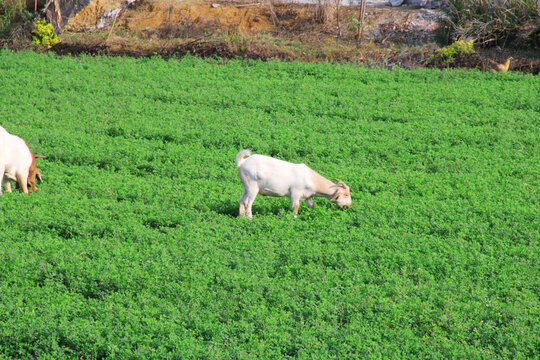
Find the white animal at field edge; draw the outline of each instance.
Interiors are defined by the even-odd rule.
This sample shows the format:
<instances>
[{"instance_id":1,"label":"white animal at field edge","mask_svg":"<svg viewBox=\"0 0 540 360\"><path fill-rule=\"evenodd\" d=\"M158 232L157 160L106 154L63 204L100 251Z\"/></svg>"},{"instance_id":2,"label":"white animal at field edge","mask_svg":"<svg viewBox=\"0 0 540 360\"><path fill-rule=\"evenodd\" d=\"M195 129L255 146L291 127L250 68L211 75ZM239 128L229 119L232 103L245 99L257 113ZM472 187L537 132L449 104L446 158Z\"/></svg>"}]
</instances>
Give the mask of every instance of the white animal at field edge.
<instances>
[{"instance_id":1,"label":"white animal at field edge","mask_svg":"<svg viewBox=\"0 0 540 360\"><path fill-rule=\"evenodd\" d=\"M28 194L28 184L30 184L32 190L37 191L35 184L36 176L41 180L41 175L35 164L35 156L29 148L26 142L19 137L9 133L0 125L0 194L2 194L2 185L4 185L7 191L11 193L11 185L10 181L16 181L23 192Z\"/></svg>"},{"instance_id":2,"label":"white animal at field edge","mask_svg":"<svg viewBox=\"0 0 540 360\"><path fill-rule=\"evenodd\" d=\"M239 215L252 219L252 206L257 194L276 197L287 196L291 199L293 214L297 216L300 201L305 200L311 209L314 205L313 196L325 197L336 204L341 208L351 207L350 189L343 181L336 179L336 184L320 175L304 164L295 164L263 155L252 154L250 150L242 150L236 156L236 162L240 178L245 189L239 200Z\"/></svg>"}]
</instances>

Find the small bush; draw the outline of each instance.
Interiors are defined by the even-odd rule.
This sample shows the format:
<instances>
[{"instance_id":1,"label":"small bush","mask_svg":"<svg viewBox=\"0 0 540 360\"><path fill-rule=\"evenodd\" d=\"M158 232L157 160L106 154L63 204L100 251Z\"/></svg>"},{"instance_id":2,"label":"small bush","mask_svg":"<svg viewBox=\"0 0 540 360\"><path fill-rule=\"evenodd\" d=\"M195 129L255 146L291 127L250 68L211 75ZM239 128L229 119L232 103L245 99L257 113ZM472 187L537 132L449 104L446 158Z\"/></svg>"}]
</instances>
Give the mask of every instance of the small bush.
<instances>
[{"instance_id":1,"label":"small bush","mask_svg":"<svg viewBox=\"0 0 540 360\"><path fill-rule=\"evenodd\" d=\"M455 42L448 46L436 50L434 54L427 61L428 65L447 66L454 62L458 59L468 56L474 53L474 40L465 41L461 40L456 40Z\"/></svg>"},{"instance_id":2,"label":"small bush","mask_svg":"<svg viewBox=\"0 0 540 360\"><path fill-rule=\"evenodd\" d=\"M446 32L447 39L454 37L460 39L472 38L476 40L476 44L483 47L492 46L504 46L508 45L519 46L540 46L540 24L538 20L540 13L540 8L535 0L447 0L446 5L450 15L441 28Z\"/></svg>"},{"instance_id":3,"label":"small bush","mask_svg":"<svg viewBox=\"0 0 540 360\"><path fill-rule=\"evenodd\" d=\"M33 41L36 45L44 48L45 49L49 49L55 44L59 42L59 40L56 34L52 25L45 20L47 19L43 19L35 22L35 26L32 32L33 34Z\"/></svg>"}]
</instances>

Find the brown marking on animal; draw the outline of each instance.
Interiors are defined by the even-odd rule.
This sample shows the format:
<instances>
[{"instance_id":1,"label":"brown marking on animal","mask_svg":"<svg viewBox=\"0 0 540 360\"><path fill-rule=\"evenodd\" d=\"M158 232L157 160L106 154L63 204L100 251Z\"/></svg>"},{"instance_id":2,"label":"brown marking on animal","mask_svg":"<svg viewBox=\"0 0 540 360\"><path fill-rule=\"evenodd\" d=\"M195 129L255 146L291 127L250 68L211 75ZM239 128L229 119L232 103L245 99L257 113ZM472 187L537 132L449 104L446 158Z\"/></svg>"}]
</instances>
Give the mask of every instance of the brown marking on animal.
<instances>
[{"instance_id":1,"label":"brown marking on animal","mask_svg":"<svg viewBox=\"0 0 540 360\"><path fill-rule=\"evenodd\" d=\"M36 186L36 177L42 178L41 177L40 172L36 165L36 161L35 160L36 158L32 151L29 149L31 153L32 158L32 162L29 169L28 182L29 187L31 188L33 192L35 192L39 190Z\"/></svg>"},{"instance_id":2,"label":"brown marking on animal","mask_svg":"<svg viewBox=\"0 0 540 360\"><path fill-rule=\"evenodd\" d=\"M21 188L23 192L27 193L28 192L27 188L29 187L33 192L37 192L39 190L36 186L36 177L41 183L43 180L40 172L36 165L36 158L46 158L46 156L40 155L35 155L25 141L27 147L30 152L32 159L31 165L30 165L28 177L27 182L24 186L17 180L17 188Z\"/></svg>"},{"instance_id":3,"label":"brown marking on animal","mask_svg":"<svg viewBox=\"0 0 540 360\"><path fill-rule=\"evenodd\" d=\"M338 179L332 179L338 183L339 184L334 186L338 186L338 188L330 201L332 202L336 202L341 196L350 198L350 188L342 181ZM350 208L351 204L350 199L349 202L340 207L342 209L346 206Z\"/></svg>"},{"instance_id":4,"label":"brown marking on animal","mask_svg":"<svg viewBox=\"0 0 540 360\"><path fill-rule=\"evenodd\" d=\"M336 184L329 180L325 178L316 172L310 169L311 178L315 188L316 192L319 196L324 196L328 198L330 202L336 202L343 209L344 205L350 207L351 205L350 199L347 201L343 201L343 197L350 197L350 190L348 186L342 181L338 179L332 179L339 184Z\"/></svg>"},{"instance_id":5,"label":"brown marking on animal","mask_svg":"<svg viewBox=\"0 0 540 360\"><path fill-rule=\"evenodd\" d=\"M329 198L330 197L335 193L331 187L336 185L330 181L313 170L309 168L311 176L311 179L314 185L316 191L321 195L323 195Z\"/></svg>"}]
</instances>

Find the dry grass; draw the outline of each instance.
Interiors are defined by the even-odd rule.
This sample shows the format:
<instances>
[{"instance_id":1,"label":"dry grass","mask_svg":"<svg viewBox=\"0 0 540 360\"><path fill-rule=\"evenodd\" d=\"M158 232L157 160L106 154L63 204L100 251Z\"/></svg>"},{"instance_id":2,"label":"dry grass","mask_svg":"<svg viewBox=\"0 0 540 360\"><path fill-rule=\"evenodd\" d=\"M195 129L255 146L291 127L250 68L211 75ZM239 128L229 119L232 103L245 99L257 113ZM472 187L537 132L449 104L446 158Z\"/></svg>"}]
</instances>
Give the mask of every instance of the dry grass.
<instances>
[{"instance_id":1,"label":"dry grass","mask_svg":"<svg viewBox=\"0 0 540 360\"><path fill-rule=\"evenodd\" d=\"M536 47L540 46L540 7L535 0L446 0L447 7L450 17L445 24L448 41L452 37L459 39L474 39L476 44L484 47L495 46Z\"/></svg>"},{"instance_id":2,"label":"dry grass","mask_svg":"<svg viewBox=\"0 0 540 360\"><path fill-rule=\"evenodd\" d=\"M10 32L14 24L15 23L21 20L24 16L26 8L26 0L0 0L0 38L3 37Z\"/></svg>"},{"instance_id":3,"label":"dry grass","mask_svg":"<svg viewBox=\"0 0 540 360\"><path fill-rule=\"evenodd\" d=\"M269 60L276 59L287 61L318 62L347 62L365 66L394 68L398 66L406 68L415 68L423 65L436 46L435 44L428 44L412 46L376 43L371 41L358 44L354 39L338 42L333 35L320 32L303 33L296 36L289 32L281 33L248 33L239 29L218 29L209 34L202 35L195 29L185 38L177 38L172 35L187 30L183 28L177 29L169 27L163 29L144 31L135 31L123 29L117 29L106 44L107 31L100 31L82 34L67 32L63 34L62 43L55 46L54 50L60 53L76 54L81 52L114 55L128 54L134 56L142 56L161 55L167 57L173 56L177 57L189 53L202 56L234 57Z\"/></svg>"},{"instance_id":4,"label":"dry grass","mask_svg":"<svg viewBox=\"0 0 540 360\"><path fill-rule=\"evenodd\" d=\"M112 55L146 56L181 57L188 53L203 57L243 58L269 60L274 59L286 61L351 63L366 67L401 68L418 68L426 66L427 60L439 46L434 43L416 45L408 45L388 43L384 44L371 41L358 44L354 40L337 42L334 36L318 32L304 33L299 36L294 36L290 33L283 34L277 33L247 33L241 30L219 29L210 34L198 37L179 38L169 37L164 35L176 33L176 29L166 29L154 32L117 29L106 44L107 31L103 31L80 34L64 32L62 42L53 48L59 54L77 54L82 53ZM488 49L479 49L476 54L465 61L456 62L452 67L476 68L482 71L490 71L489 59L501 62L511 54L514 58L510 70L536 73L540 72L540 58L536 52L499 52Z\"/></svg>"}]
</instances>

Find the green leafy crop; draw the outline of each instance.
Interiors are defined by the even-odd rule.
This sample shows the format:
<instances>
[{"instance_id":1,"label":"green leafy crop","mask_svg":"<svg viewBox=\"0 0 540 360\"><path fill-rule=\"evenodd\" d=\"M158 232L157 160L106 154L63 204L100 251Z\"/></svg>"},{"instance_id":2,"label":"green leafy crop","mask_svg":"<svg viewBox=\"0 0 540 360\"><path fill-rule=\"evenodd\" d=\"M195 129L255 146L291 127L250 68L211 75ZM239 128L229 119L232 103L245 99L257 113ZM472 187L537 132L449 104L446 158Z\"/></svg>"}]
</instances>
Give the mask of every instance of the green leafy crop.
<instances>
[{"instance_id":1,"label":"green leafy crop","mask_svg":"<svg viewBox=\"0 0 540 360\"><path fill-rule=\"evenodd\" d=\"M25 139L34 152L49 157L36 160L44 179L37 194L5 193L0 196L0 358L101 359L530 359L539 358L538 229L540 81L537 75L514 73L493 74L459 70L375 70L343 65L186 58L178 60L59 56L0 50L0 125ZM343 211L323 198L316 198L313 210L302 203L297 218L293 219L289 198L256 197L252 221L236 217L242 189L234 159L239 150L244 149L307 165L327 178L340 178L351 187L353 207Z\"/></svg>"}]
</instances>

